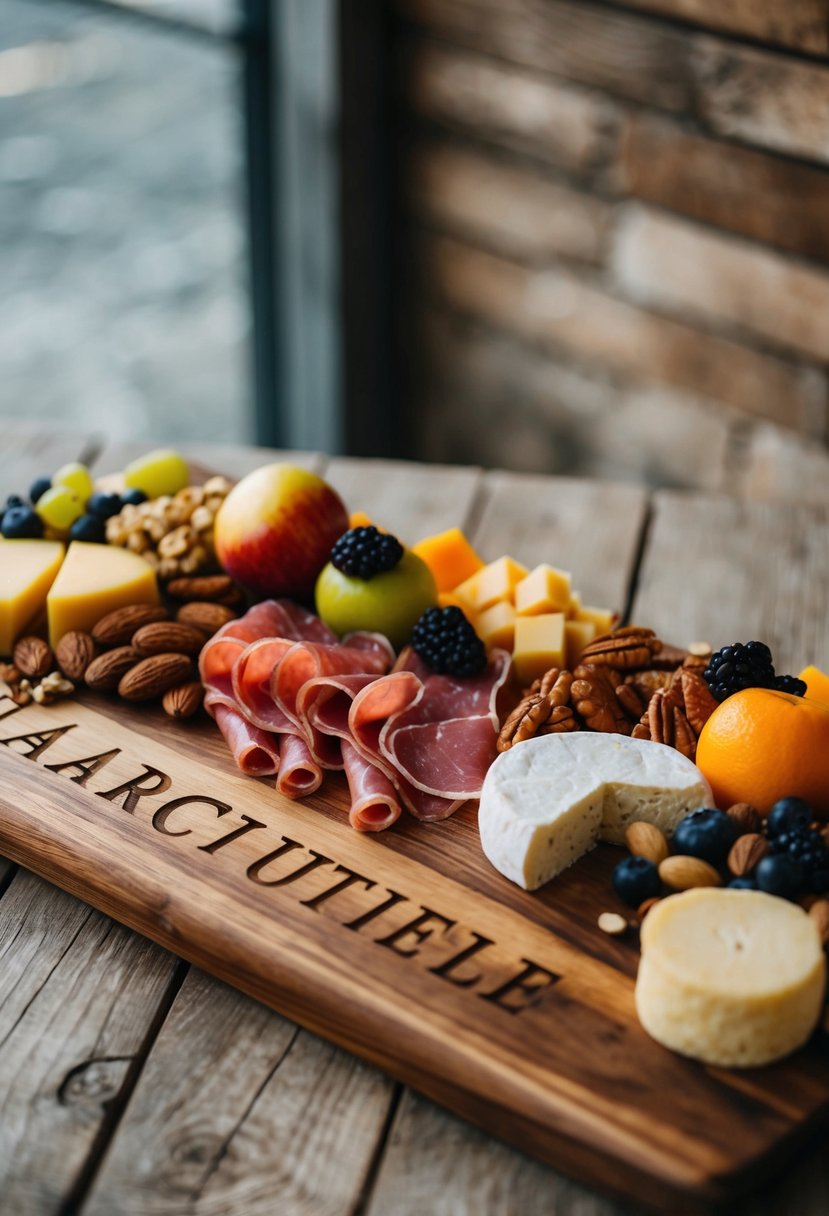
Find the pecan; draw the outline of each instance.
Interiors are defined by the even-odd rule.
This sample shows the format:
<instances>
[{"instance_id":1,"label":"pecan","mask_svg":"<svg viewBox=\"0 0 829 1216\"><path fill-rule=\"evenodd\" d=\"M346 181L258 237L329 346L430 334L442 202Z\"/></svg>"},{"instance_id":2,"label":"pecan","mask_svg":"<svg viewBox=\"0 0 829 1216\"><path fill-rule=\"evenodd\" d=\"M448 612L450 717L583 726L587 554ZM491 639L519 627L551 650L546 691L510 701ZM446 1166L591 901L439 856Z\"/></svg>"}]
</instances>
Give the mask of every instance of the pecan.
<instances>
[{"instance_id":1,"label":"pecan","mask_svg":"<svg viewBox=\"0 0 829 1216\"><path fill-rule=\"evenodd\" d=\"M757 833L761 831L763 821L759 814L754 807L747 803L735 803L726 810L728 817L737 828L740 835L748 833Z\"/></svg>"},{"instance_id":2,"label":"pecan","mask_svg":"<svg viewBox=\"0 0 829 1216\"><path fill-rule=\"evenodd\" d=\"M670 686L673 679L673 673L666 671L651 668L626 675L623 682L634 686L648 701L655 691Z\"/></svg>"},{"instance_id":3,"label":"pecan","mask_svg":"<svg viewBox=\"0 0 829 1216\"><path fill-rule=\"evenodd\" d=\"M703 727L717 706L717 702L711 693L707 683L703 676L698 671L684 666L680 672L680 678L685 714L697 738Z\"/></svg>"},{"instance_id":4,"label":"pecan","mask_svg":"<svg viewBox=\"0 0 829 1216\"><path fill-rule=\"evenodd\" d=\"M688 656L686 649L663 643L652 659L652 666L664 671L672 671L681 666Z\"/></svg>"},{"instance_id":5,"label":"pecan","mask_svg":"<svg viewBox=\"0 0 829 1216\"><path fill-rule=\"evenodd\" d=\"M618 670L628 670L647 667L653 664L654 657L662 648L662 643L655 635L654 631L640 626L634 625L620 628L594 639L581 653L580 662L594 666L606 666Z\"/></svg>"},{"instance_id":6,"label":"pecan","mask_svg":"<svg viewBox=\"0 0 829 1216\"><path fill-rule=\"evenodd\" d=\"M631 724L615 696L616 683L613 679L613 674L602 667L597 667L590 664L581 664L575 669L571 692L575 710L591 730L629 735L631 731Z\"/></svg>"},{"instance_id":7,"label":"pecan","mask_svg":"<svg viewBox=\"0 0 829 1216\"><path fill-rule=\"evenodd\" d=\"M625 712L634 722L639 720L644 712L646 712L649 699L649 694L643 692L637 684L624 682L617 686L615 691L617 699Z\"/></svg>"},{"instance_id":8,"label":"pecan","mask_svg":"<svg viewBox=\"0 0 829 1216\"><path fill-rule=\"evenodd\" d=\"M579 729L579 725L568 703L573 676L569 671L553 668L537 683L548 688L545 693L538 691L532 692L524 698L506 719L500 731L496 746L499 752L505 751L514 745L538 734L563 733Z\"/></svg>"}]
</instances>

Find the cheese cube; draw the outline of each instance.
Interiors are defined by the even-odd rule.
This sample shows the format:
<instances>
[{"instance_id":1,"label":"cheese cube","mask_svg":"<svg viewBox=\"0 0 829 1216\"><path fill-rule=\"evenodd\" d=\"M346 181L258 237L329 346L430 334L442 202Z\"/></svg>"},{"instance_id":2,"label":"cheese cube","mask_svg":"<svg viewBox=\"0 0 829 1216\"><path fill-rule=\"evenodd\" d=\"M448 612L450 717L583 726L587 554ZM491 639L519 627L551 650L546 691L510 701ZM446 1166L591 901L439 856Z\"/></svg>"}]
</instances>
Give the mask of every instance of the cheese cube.
<instances>
[{"instance_id":1,"label":"cheese cube","mask_svg":"<svg viewBox=\"0 0 829 1216\"><path fill-rule=\"evenodd\" d=\"M54 541L15 539L7 540L0 538L0 655L11 655L16 640L25 633L27 627L43 608L47 594L59 571L64 555L64 544Z\"/></svg>"},{"instance_id":2,"label":"cheese cube","mask_svg":"<svg viewBox=\"0 0 829 1216\"><path fill-rule=\"evenodd\" d=\"M70 544L61 569L48 594L47 603L50 642L53 647L65 633L73 630L90 631L93 625L107 613L119 607L137 603L159 603L159 594L155 572L143 558L127 550L113 546L75 541Z\"/></svg>"},{"instance_id":3,"label":"cheese cube","mask_svg":"<svg viewBox=\"0 0 829 1216\"><path fill-rule=\"evenodd\" d=\"M571 670L576 666L582 651L595 638L595 627L591 621L565 620L565 654L566 666Z\"/></svg>"},{"instance_id":4,"label":"cheese cube","mask_svg":"<svg viewBox=\"0 0 829 1216\"><path fill-rule=\"evenodd\" d=\"M563 612L568 609L571 599L571 575L546 564L539 564L515 586L514 592L516 612L520 615L536 615L544 613Z\"/></svg>"},{"instance_id":5,"label":"cheese cube","mask_svg":"<svg viewBox=\"0 0 829 1216\"><path fill-rule=\"evenodd\" d=\"M581 595L574 590L571 594L570 601L566 610L566 615L568 619L578 619L578 615L582 608Z\"/></svg>"},{"instance_id":6,"label":"cheese cube","mask_svg":"<svg viewBox=\"0 0 829 1216\"><path fill-rule=\"evenodd\" d=\"M476 632L488 649L496 647L512 651L514 641L516 613L512 604L507 601L500 601L478 615L474 622Z\"/></svg>"},{"instance_id":7,"label":"cheese cube","mask_svg":"<svg viewBox=\"0 0 829 1216\"><path fill-rule=\"evenodd\" d=\"M349 516L349 529L360 527L376 526L371 519L365 512L359 511L354 511Z\"/></svg>"},{"instance_id":8,"label":"cheese cube","mask_svg":"<svg viewBox=\"0 0 829 1216\"><path fill-rule=\"evenodd\" d=\"M776 1061L807 1042L820 1017L826 980L826 962L816 922L796 904L760 891L693 889L660 901L647 915L641 930L641 957L635 992L637 1013L645 1030L663 1046L709 1064L728 1067L756 1067Z\"/></svg>"},{"instance_id":9,"label":"cheese cube","mask_svg":"<svg viewBox=\"0 0 829 1216\"><path fill-rule=\"evenodd\" d=\"M413 551L424 561L431 571L435 580L438 592L450 592L466 579L483 569L484 563L459 528L453 527L441 533L424 538L412 546Z\"/></svg>"},{"instance_id":10,"label":"cheese cube","mask_svg":"<svg viewBox=\"0 0 829 1216\"><path fill-rule=\"evenodd\" d=\"M503 556L485 566L476 576L476 596L474 604L478 611L483 611L501 600L512 601L516 584L528 574L527 567L507 556Z\"/></svg>"},{"instance_id":11,"label":"cheese cube","mask_svg":"<svg viewBox=\"0 0 829 1216\"><path fill-rule=\"evenodd\" d=\"M600 636L611 631L614 627L618 615L610 610L591 606L581 606L576 613L575 620L590 621L595 625L595 636Z\"/></svg>"},{"instance_id":12,"label":"cheese cube","mask_svg":"<svg viewBox=\"0 0 829 1216\"><path fill-rule=\"evenodd\" d=\"M563 667L565 663L565 617L563 612L530 616L516 616L513 655L515 674L522 688L553 666Z\"/></svg>"}]
</instances>

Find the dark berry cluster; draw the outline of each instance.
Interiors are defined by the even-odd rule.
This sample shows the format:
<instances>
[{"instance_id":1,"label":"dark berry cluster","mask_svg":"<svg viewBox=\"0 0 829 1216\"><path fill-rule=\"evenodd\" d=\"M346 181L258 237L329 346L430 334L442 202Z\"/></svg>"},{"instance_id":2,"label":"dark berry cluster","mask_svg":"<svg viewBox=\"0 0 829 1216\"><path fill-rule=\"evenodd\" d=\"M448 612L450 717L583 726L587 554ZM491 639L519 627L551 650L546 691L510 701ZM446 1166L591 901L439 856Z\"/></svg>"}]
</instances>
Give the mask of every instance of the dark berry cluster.
<instances>
[{"instance_id":1,"label":"dark berry cluster","mask_svg":"<svg viewBox=\"0 0 829 1216\"><path fill-rule=\"evenodd\" d=\"M486 668L487 660L484 645L459 607L451 606L445 608L430 608L420 618L412 631L412 646L421 658L437 673L461 676L476 676Z\"/></svg>"},{"instance_id":2,"label":"dark berry cluster","mask_svg":"<svg viewBox=\"0 0 829 1216\"><path fill-rule=\"evenodd\" d=\"M721 702L734 693L752 687L774 689L798 696L804 696L807 688L805 682L791 675L776 676L770 649L765 643L753 640L746 643L734 643L724 647L713 654L703 674L715 699Z\"/></svg>"},{"instance_id":3,"label":"dark berry cluster","mask_svg":"<svg viewBox=\"0 0 829 1216\"><path fill-rule=\"evenodd\" d=\"M380 573L393 569L403 557L403 546L395 536L378 530L374 525L353 528L343 534L335 543L331 552L331 562L339 570L348 576L367 580Z\"/></svg>"},{"instance_id":4,"label":"dark berry cluster","mask_svg":"<svg viewBox=\"0 0 829 1216\"><path fill-rule=\"evenodd\" d=\"M43 537L46 528L51 522L48 517L42 518L36 509L36 505L53 484L49 477L37 477L30 487L28 502L18 495L10 494L0 512L0 535L7 539L35 539ZM68 530L69 539L100 543L106 543L105 520L118 513L126 503L137 504L146 500L147 495L138 489L126 491L123 495L96 490L86 501L84 513L74 520Z\"/></svg>"},{"instance_id":5,"label":"dark berry cluster","mask_svg":"<svg viewBox=\"0 0 829 1216\"><path fill-rule=\"evenodd\" d=\"M813 894L823 894L829 891L829 849L819 828L813 825L813 812L806 802L797 798L785 798L776 803L769 816L767 823L767 836L770 853L774 858L787 858L800 872L801 889Z\"/></svg>"}]
</instances>

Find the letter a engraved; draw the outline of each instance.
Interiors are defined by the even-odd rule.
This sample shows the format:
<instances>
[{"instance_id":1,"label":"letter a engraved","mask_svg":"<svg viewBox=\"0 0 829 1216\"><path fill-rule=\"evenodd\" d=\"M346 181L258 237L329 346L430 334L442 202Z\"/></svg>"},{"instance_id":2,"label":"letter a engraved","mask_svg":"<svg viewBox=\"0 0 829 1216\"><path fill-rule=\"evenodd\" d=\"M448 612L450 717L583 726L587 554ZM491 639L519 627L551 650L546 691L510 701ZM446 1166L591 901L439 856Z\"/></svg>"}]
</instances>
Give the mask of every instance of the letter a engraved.
<instances>
[{"instance_id":1,"label":"letter a engraved","mask_svg":"<svg viewBox=\"0 0 829 1216\"><path fill-rule=\"evenodd\" d=\"M56 773L60 773L69 769L79 769L80 773L68 779L82 786L86 785L87 781L121 752L121 748L115 748L107 752L77 760L45 765L45 768Z\"/></svg>"},{"instance_id":2,"label":"letter a engraved","mask_svg":"<svg viewBox=\"0 0 829 1216\"><path fill-rule=\"evenodd\" d=\"M25 743L30 750L24 752L12 747L11 750L32 760L37 760L42 753L64 734L70 730L75 728L75 724L72 724L41 733L34 733L11 737L0 740L0 744L8 746L14 743Z\"/></svg>"}]
</instances>

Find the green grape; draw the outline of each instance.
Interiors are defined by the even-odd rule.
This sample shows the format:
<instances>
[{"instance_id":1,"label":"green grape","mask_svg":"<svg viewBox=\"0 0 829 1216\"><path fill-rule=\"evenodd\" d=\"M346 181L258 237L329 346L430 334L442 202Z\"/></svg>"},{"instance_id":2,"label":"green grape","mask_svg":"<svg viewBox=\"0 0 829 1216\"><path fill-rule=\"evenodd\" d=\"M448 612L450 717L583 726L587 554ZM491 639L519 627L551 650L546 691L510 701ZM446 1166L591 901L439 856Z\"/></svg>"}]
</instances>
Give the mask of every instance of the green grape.
<instances>
[{"instance_id":1,"label":"green grape","mask_svg":"<svg viewBox=\"0 0 829 1216\"><path fill-rule=\"evenodd\" d=\"M159 449L153 451L131 462L124 470L124 480L127 487L142 490L150 499L165 495L173 495L190 483L190 476L187 464L180 454L172 450Z\"/></svg>"},{"instance_id":2,"label":"green grape","mask_svg":"<svg viewBox=\"0 0 829 1216\"><path fill-rule=\"evenodd\" d=\"M84 501L80 498L66 485L57 485L49 489L40 497L35 505L35 510L46 525L60 531L68 531L73 522L84 513Z\"/></svg>"},{"instance_id":3,"label":"green grape","mask_svg":"<svg viewBox=\"0 0 829 1216\"><path fill-rule=\"evenodd\" d=\"M63 486L69 488L84 504L94 489L94 483L89 471L84 465L78 462L72 462L64 465L52 476L52 487Z\"/></svg>"}]
</instances>

